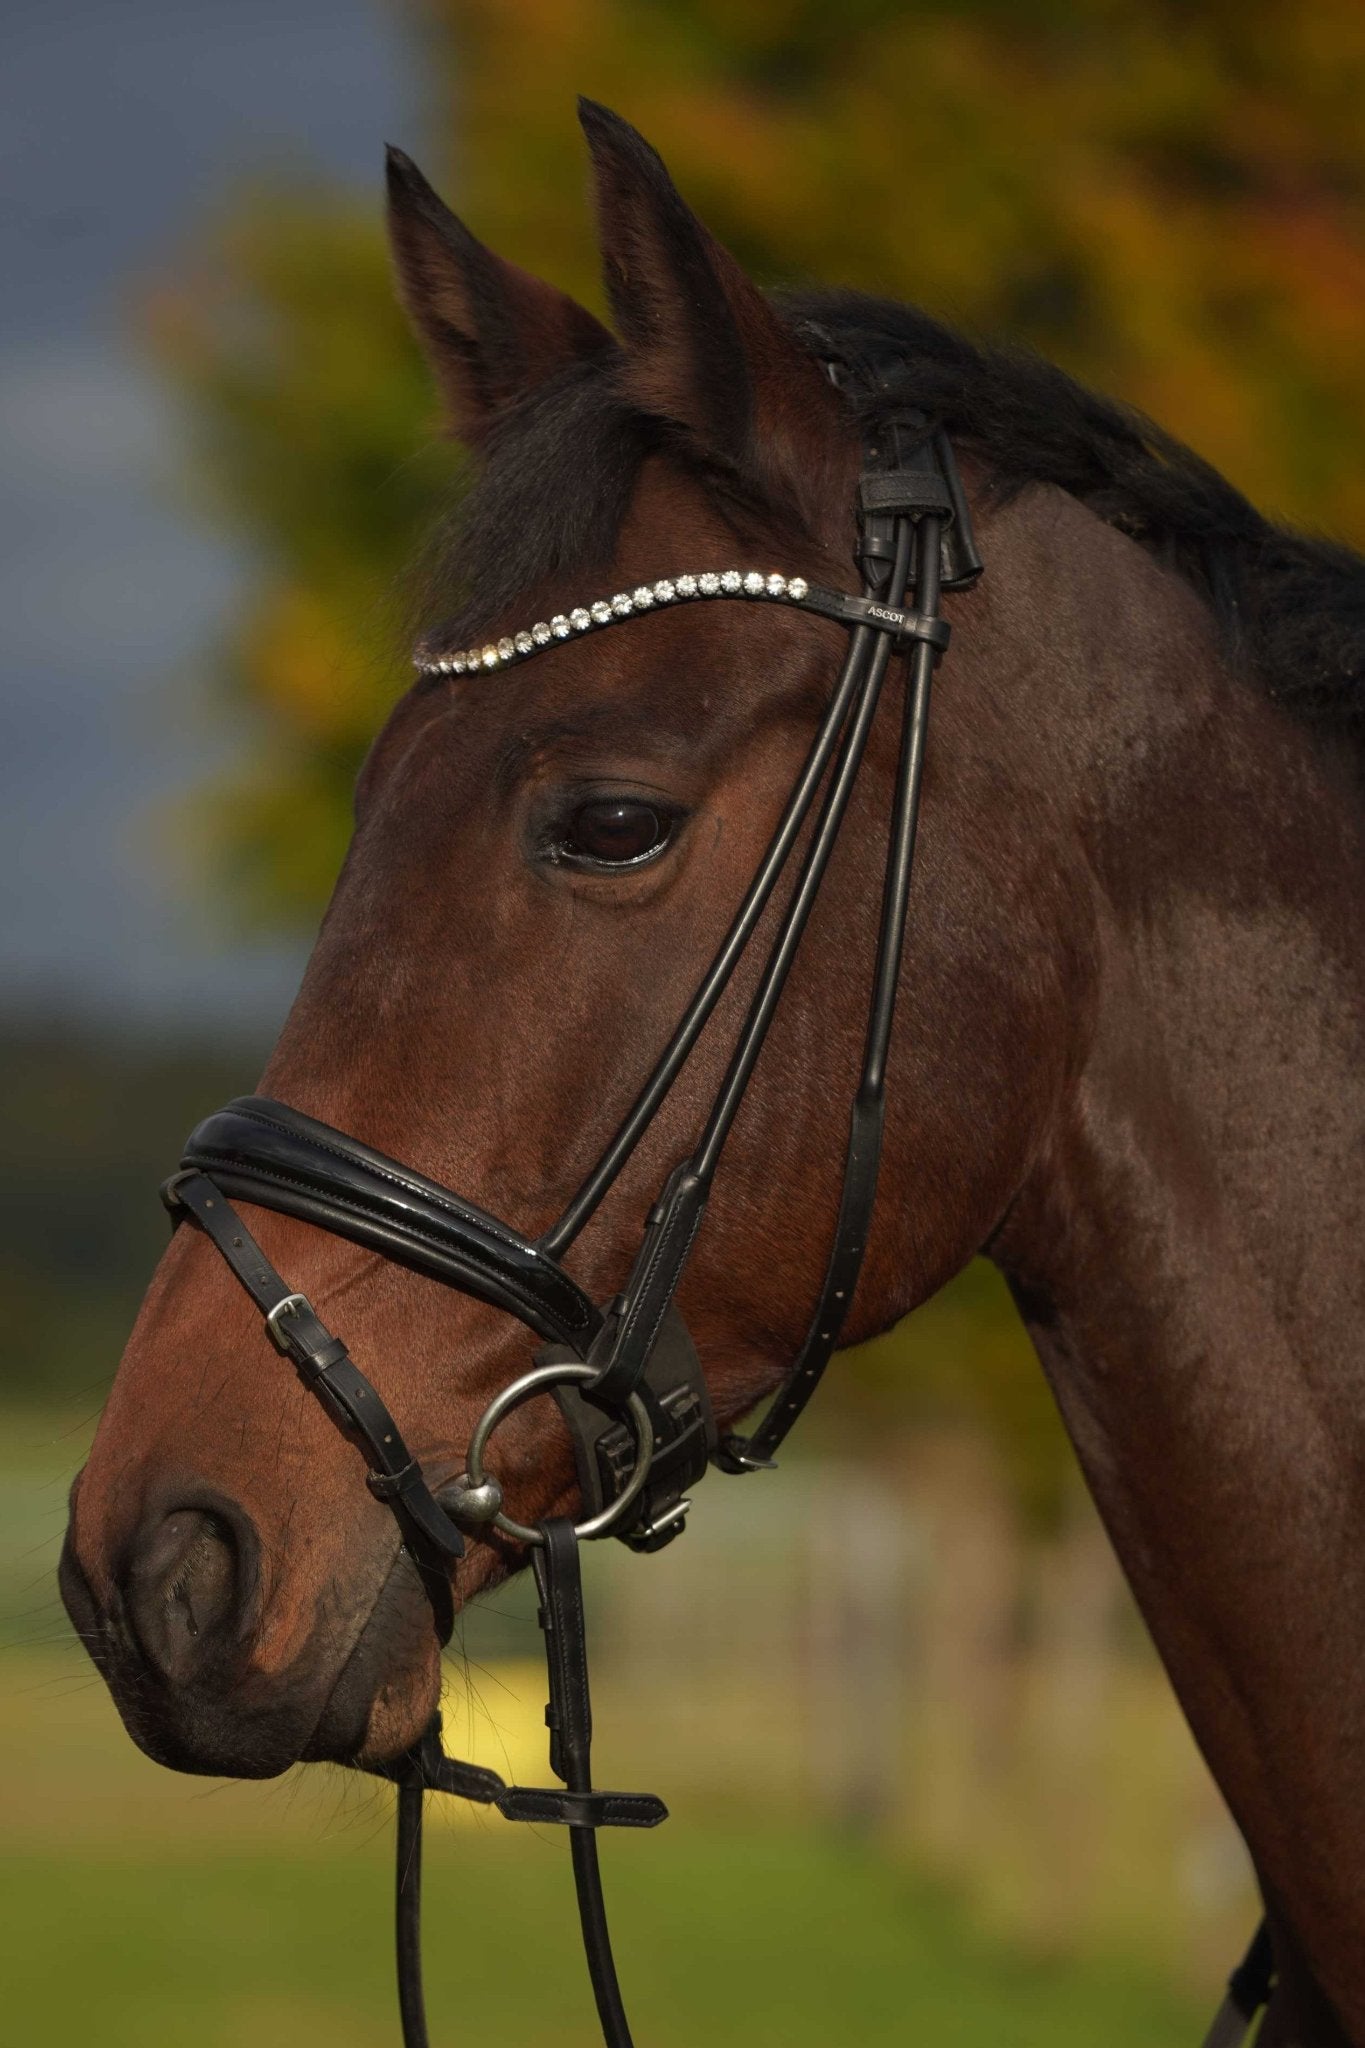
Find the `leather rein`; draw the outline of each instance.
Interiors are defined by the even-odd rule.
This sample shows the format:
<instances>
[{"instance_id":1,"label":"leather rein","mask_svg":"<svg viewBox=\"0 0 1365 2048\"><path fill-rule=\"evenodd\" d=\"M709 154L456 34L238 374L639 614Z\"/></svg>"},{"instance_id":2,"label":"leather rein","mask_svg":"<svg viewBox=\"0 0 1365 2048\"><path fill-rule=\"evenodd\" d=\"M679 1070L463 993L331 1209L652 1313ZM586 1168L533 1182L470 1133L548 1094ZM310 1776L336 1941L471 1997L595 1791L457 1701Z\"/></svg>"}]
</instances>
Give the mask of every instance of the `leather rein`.
<instances>
[{"instance_id":1,"label":"leather rein","mask_svg":"<svg viewBox=\"0 0 1365 2048\"><path fill-rule=\"evenodd\" d=\"M439 1791L494 1807L506 1818L566 1826L589 1971L606 2048L632 2048L605 1917L597 1851L598 1827L655 1827L667 1814L659 1798L595 1788L579 1543L611 1534L639 1551L658 1550L682 1532L692 1488L711 1464L732 1475L767 1469L817 1386L838 1341L855 1289L872 1220L884 1123L886 1066L901 968L934 667L949 641L939 593L969 587L983 570L948 436L912 407L892 407L865 444L857 511L861 596L754 571L671 577L469 653L422 662L431 676L497 666L661 604L710 595L792 603L840 622L851 633L845 660L776 829L726 935L637 1100L561 1217L536 1240L348 1135L267 1098L240 1098L198 1125L162 1195L174 1223L188 1219L208 1236L262 1314L270 1339L368 1461L367 1487L391 1509L427 1593L443 1645L454 1627L451 1571L470 1531L493 1526L530 1550L548 1662L551 1788L520 1787L443 1752L439 1713L414 1748L378 1772L397 1784L396 1925L399 1999L405 2048L428 2048L419 1945L424 1796ZM765 1039L856 785L893 651L906 655L907 681L862 1068L850 1108L842 1194L821 1293L805 1339L753 1433L718 1438L703 1374L675 1299L729 1131ZM274 1269L232 1205L237 1198L305 1220L513 1314L543 1341L533 1368L499 1392L475 1427L461 1477L433 1493L380 1394L307 1300ZM732 976L812 819L793 885L706 1125L692 1153L671 1171L647 1220L636 1260L621 1292L601 1307L585 1296L561 1262L645 1133ZM546 1390L555 1396L573 1439L583 1517L523 1525L504 1513L501 1487L484 1463L488 1438L513 1407ZM1269 1993L1273 1962L1264 1925L1231 1982L1205 2048L1235 2048ZM827 358L826 370L840 389L877 389L867 372Z\"/></svg>"}]
</instances>

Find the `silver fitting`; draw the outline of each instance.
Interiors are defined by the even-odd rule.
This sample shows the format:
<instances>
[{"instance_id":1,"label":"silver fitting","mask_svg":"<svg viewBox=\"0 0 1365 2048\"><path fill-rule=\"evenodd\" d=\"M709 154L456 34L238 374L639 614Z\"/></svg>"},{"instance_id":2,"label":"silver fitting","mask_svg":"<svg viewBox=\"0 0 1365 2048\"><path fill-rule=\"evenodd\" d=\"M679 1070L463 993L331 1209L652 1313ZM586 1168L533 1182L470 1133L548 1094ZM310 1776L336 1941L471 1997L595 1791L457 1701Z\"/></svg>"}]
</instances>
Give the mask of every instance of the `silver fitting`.
<instances>
[{"instance_id":1,"label":"silver fitting","mask_svg":"<svg viewBox=\"0 0 1365 2048\"><path fill-rule=\"evenodd\" d=\"M596 1380L599 1368L580 1361L566 1361L533 1368L500 1391L487 1406L469 1440L465 1478L475 1493L492 1483L484 1468L483 1457L491 1432L521 1402L560 1383ZM655 1448L654 1430L649 1411L638 1393L630 1394L625 1408L636 1437L636 1459L631 1475L621 1493L601 1512L574 1526L579 1541L608 1535L629 1511L646 1483ZM544 1540L539 1529L513 1520L499 1510L491 1518L492 1525L504 1534L527 1544L540 1547Z\"/></svg>"},{"instance_id":2,"label":"silver fitting","mask_svg":"<svg viewBox=\"0 0 1365 2048\"><path fill-rule=\"evenodd\" d=\"M286 1315L293 1317L301 1312L314 1313L311 1303L306 1295L297 1292L286 1295L267 1312L264 1319L269 1336L276 1349L284 1356L289 1356L289 1346L287 1338L281 1332L279 1318Z\"/></svg>"},{"instance_id":3,"label":"silver fitting","mask_svg":"<svg viewBox=\"0 0 1365 2048\"><path fill-rule=\"evenodd\" d=\"M488 1474L480 1484L474 1484L466 1471L440 1490L437 1499L454 1521L478 1524L493 1522L502 1510L503 1490L497 1479Z\"/></svg>"},{"instance_id":4,"label":"silver fitting","mask_svg":"<svg viewBox=\"0 0 1365 2048\"><path fill-rule=\"evenodd\" d=\"M692 1504L690 1497L683 1497L672 1507L644 1526L631 1532L630 1541L637 1548L646 1549L667 1532L669 1538L681 1532Z\"/></svg>"}]
</instances>

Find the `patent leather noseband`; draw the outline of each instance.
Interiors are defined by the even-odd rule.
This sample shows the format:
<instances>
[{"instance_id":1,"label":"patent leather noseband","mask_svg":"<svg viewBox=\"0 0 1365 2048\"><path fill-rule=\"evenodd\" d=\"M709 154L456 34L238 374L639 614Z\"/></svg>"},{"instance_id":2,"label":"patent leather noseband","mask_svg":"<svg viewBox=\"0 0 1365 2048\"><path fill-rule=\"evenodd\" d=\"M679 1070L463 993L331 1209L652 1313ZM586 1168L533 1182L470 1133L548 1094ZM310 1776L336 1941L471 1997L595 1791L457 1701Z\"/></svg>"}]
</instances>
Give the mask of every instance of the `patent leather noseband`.
<instances>
[{"instance_id":1,"label":"patent leather noseband","mask_svg":"<svg viewBox=\"0 0 1365 2048\"><path fill-rule=\"evenodd\" d=\"M237 1099L199 1124L186 1145L181 1164L214 1179L225 1194L304 1219L513 1314L544 1339L584 1350L601 1327L601 1314L568 1274L535 1244L463 1198L357 1140L280 1103L259 1097Z\"/></svg>"},{"instance_id":2,"label":"patent leather noseband","mask_svg":"<svg viewBox=\"0 0 1365 2048\"><path fill-rule=\"evenodd\" d=\"M174 1220L189 1219L209 1236L260 1310L272 1340L366 1458L369 1489L391 1508L428 1591L443 1642L453 1622L451 1572L468 1534L493 1527L530 1549L548 1658L551 1788L518 1787L442 1753L438 1718L413 1751L381 1771L398 1783L397 1930L400 2004L406 2048L428 2048L419 1956L422 1799L430 1789L492 1805L506 1817L567 1827L589 1971L607 2048L632 2048L601 1899L595 1831L602 1826L654 1827L666 1814L653 1795L602 1792L592 1784L590 1709L578 1543L607 1533L648 1552L676 1538L708 1461L732 1475L768 1468L830 1361L854 1295L872 1220L884 1121L886 1068L902 962L933 673L950 635L939 609L941 591L969 587L982 568L948 438L915 408L891 405L865 448L856 512L861 593L827 590L768 567L668 575L452 654L424 647L419 665L430 679L492 671L667 605L714 597L795 605L836 620L849 631L848 652L770 842L730 928L630 1111L562 1216L536 1239L358 1140L273 1100L242 1098L198 1125L164 1194ZM823 1284L807 1334L758 1428L717 1441L704 1378L675 1300L729 1132L760 1053L858 779L892 653L906 657L900 740L862 1065L848 1113L843 1190ZM234 1198L300 1218L514 1315L542 1342L533 1368L501 1391L475 1426L460 1479L432 1491L377 1390L305 1297L276 1272L232 1205ZM577 1285L562 1261L653 1120L793 863L796 871L715 1102L694 1147L665 1180L620 1293L598 1306ZM584 1518L529 1525L511 1520L484 1454L495 1428L520 1401L553 1390L573 1438ZM1271 1964L1264 1932L1233 1979L1209 2043L1231 2048L1266 1995ZM830 355L825 364L835 386L865 397L877 378Z\"/></svg>"}]
</instances>

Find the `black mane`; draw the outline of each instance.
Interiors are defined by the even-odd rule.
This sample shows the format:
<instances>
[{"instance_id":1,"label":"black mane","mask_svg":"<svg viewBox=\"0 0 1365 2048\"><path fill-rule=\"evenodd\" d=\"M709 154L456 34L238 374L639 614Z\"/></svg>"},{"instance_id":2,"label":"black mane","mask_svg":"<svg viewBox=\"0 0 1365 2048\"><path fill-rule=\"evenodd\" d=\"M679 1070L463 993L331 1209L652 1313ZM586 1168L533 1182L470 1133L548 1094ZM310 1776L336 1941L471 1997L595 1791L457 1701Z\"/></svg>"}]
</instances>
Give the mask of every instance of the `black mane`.
<instances>
[{"instance_id":1,"label":"black mane","mask_svg":"<svg viewBox=\"0 0 1365 2048\"><path fill-rule=\"evenodd\" d=\"M1086 390L1054 366L1027 352L976 344L915 309L851 292L821 290L783 295L778 308L799 333L816 326L847 357L894 373L893 395L932 414L983 465L995 497L1008 498L1035 481L1056 484L1180 573L1209 602L1232 660L1296 715L1365 749L1365 559L1342 545L1288 531L1265 518L1209 465L1138 413ZM548 385L508 423L457 520L428 556L422 613L450 620L438 630L445 646L476 642L483 628L547 575L588 579L608 565L643 456L668 441L670 430L622 401L610 361L599 360ZM742 479L720 465L711 477L740 532L761 532L764 508L746 497Z\"/></svg>"}]
</instances>

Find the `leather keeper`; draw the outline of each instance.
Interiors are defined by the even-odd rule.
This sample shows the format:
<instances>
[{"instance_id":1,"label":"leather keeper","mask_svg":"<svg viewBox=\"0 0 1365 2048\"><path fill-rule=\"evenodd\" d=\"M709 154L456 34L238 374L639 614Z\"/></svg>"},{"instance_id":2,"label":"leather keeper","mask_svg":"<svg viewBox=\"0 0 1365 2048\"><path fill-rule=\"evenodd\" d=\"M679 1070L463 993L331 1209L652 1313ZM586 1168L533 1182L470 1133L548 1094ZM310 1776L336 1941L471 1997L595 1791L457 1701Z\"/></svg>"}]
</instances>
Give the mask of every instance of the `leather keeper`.
<instances>
[{"instance_id":1,"label":"leather keeper","mask_svg":"<svg viewBox=\"0 0 1365 2048\"><path fill-rule=\"evenodd\" d=\"M303 1377L309 1381L322 1378L349 1355L346 1345L337 1337L324 1334L322 1342L309 1343L295 1332L288 1330L286 1319L280 1321L286 1323L284 1351L298 1367Z\"/></svg>"},{"instance_id":2,"label":"leather keeper","mask_svg":"<svg viewBox=\"0 0 1365 2048\"><path fill-rule=\"evenodd\" d=\"M946 481L937 471L923 469L903 468L868 472L861 477L859 488L859 502L864 511L870 513L889 513L914 517L932 513L947 523L953 520L956 509Z\"/></svg>"},{"instance_id":3,"label":"leather keeper","mask_svg":"<svg viewBox=\"0 0 1365 2048\"><path fill-rule=\"evenodd\" d=\"M420 1481L422 1476L420 1467L415 1459L411 1459L398 1471L390 1473L379 1470L370 1470L366 1476L367 1488L375 1499L389 1505L406 1491L415 1480Z\"/></svg>"}]
</instances>

